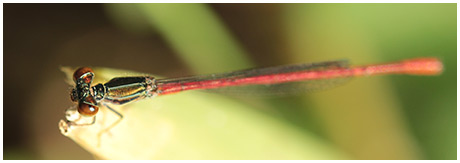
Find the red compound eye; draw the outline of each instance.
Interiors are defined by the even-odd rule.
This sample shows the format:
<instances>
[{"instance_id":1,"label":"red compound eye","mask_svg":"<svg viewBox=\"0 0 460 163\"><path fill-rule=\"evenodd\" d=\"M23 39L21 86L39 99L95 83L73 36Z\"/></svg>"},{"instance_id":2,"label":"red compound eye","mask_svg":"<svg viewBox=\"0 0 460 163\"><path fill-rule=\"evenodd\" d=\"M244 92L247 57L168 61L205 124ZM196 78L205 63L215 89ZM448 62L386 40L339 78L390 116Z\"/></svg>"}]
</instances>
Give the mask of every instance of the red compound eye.
<instances>
[{"instance_id":1,"label":"red compound eye","mask_svg":"<svg viewBox=\"0 0 460 163\"><path fill-rule=\"evenodd\" d=\"M86 101L81 101L78 105L78 112L83 115L86 116L93 116L97 113L99 108L96 106L96 102L94 98L91 96L88 97L84 100Z\"/></svg>"},{"instance_id":2,"label":"red compound eye","mask_svg":"<svg viewBox=\"0 0 460 163\"><path fill-rule=\"evenodd\" d=\"M84 82L89 84L92 80L93 76L93 70L91 68L87 67L82 67L78 69L74 72L73 76L73 80L76 82L78 79L82 78Z\"/></svg>"},{"instance_id":3,"label":"red compound eye","mask_svg":"<svg viewBox=\"0 0 460 163\"><path fill-rule=\"evenodd\" d=\"M99 108L97 106L91 105L84 103L79 103L78 107L78 111L81 115L88 116L93 116L97 113Z\"/></svg>"}]
</instances>

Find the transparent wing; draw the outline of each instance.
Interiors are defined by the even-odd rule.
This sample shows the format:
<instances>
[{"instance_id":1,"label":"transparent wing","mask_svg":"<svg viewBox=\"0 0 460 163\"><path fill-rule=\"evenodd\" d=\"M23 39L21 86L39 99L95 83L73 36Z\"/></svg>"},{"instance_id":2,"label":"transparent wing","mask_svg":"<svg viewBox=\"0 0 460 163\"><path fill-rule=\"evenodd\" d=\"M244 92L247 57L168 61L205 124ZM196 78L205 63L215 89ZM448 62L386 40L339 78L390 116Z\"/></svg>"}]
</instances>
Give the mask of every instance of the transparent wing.
<instances>
[{"instance_id":1,"label":"transparent wing","mask_svg":"<svg viewBox=\"0 0 460 163\"><path fill-rule=\"evenodd\" d=\"M181 86L193 83L209 83L219 86L210 90L210 91L214 92L237 95L261 96L294 95L314 91L322 90L337 86L342 84L349 80L350 77L335 78L327 79L321 79L291 82L271 84L256 84L246 83L239 85L238 84L230 86L224 84L220 85L218 84L221 83L232 81L242 80L264 76L270 76L278 74L283 74L308 71L317 71L333 69L348 69L348 62L345 60L341 60L337 61L333 61L317 63L303 64L292 65L262 68L244 70L226 73L205 75L196 76L172 79L161 79L157 80L160 87L164 84L176 84ZM202 88L194 88L198 90ZM202 85L196 85L199 87ZM206 87L201 89L207 89Z\"/></svg>"},{"instance_id":2,"label":"transparent wing","mask_svg":"<svg viewBox=\"0 0 460 163\"><path fill-rule=\"evenodd\" d=\"M224 94L235 96L265 97L278 96L284 96L299 95L319 91L326 90L337 87L344 84L350 80L350 76L345 78L327 79L305 81L299 82L292 82L279 84L265 85L252 85L238 86L219 88L215 89L205 90L205 91Z\"/></svg>"}]
</instances>

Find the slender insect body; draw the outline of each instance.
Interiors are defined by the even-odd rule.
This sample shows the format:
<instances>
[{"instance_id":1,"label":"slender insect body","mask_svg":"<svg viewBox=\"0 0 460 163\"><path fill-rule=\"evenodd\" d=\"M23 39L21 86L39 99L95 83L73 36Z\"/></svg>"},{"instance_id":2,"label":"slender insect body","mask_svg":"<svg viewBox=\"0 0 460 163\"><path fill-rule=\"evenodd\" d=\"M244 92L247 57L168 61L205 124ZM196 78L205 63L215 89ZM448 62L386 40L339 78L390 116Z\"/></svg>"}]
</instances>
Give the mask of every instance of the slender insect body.
<instances>
[{"instance_id":1,"label":"slender insect body","mask_svg":"<svg viewBox=\"0 0 460 163\"><path fill-rule=\"evenodd\" d=\"M103 84L98 84L91 86L93 80L94 74L91 68L83 67L76 70L73 76L76 85L70 94L71 100L78 103L77 109L79 114L86 117L93 117L92 122L82 124L74 122L79 120L79 118L72 118L62 122L63 125L71 126L75 126L90 125L94 123L96 115L101 104L105 106L120 117L118 121L103 131L106 131L112 127L121 120L123 116L107 104L113 104L120 105L158 95L163 95L181 92L187 90L212 89L235 86L258 85L272 85L292 82L325 80L329 79L376 75L391 74L430 75L437 75L442 73L443 69L443 64L439 59L428 57L426 58L417 58L396 62L352 67L348 67L345 61L336 61L308 64L302 64L243 70L232 72L179 78L163 79L156 80L154 77L147 76L127 77L116 77Z\"/></svg>"}]
</instances>

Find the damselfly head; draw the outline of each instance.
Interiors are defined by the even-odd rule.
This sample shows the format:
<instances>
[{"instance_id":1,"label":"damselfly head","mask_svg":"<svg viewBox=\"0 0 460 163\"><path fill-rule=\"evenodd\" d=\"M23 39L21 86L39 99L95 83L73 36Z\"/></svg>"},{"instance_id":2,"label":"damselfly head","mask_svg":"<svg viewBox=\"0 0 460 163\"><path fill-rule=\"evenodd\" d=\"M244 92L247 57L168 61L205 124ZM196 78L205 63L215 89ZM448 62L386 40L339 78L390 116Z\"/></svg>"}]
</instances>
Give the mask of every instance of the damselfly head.
<instances>
[{"instance_id":1,"label":"damselfly head","mask_svg":"<svg viewBox=\"0 0 460 163\"><path fill-rule=\"evenodd\" d=\"M72 101L77 102L78 102L78 109L77 107L78 113L79 113L84 116L93 116L97 113L99 109L97 105L97 103L95 99L92 95L90 89L91 89L91 85L94 75L93 71L91 68L87 67L81 67L74 72L73 76L73 80L74 80L76 85L74 89L72 90L70 94L71 98Z\"/></svg>"}]
</instances>

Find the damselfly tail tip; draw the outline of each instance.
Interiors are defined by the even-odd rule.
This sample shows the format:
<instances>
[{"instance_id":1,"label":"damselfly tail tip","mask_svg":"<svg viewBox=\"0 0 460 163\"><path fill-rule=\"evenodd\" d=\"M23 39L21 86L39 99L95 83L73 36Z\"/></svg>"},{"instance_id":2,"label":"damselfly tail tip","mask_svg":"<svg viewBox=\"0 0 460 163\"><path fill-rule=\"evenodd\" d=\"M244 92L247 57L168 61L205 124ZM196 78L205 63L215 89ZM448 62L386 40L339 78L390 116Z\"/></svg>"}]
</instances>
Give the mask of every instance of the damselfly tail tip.
<instances>
[{"instance_id":1,"label":"damselfly tail tip","mask_svg":"<svg viewBox=\"0 0 460 163\"><path fill-rule=\"evenodd\" d=\"M404 71L406 74L419 75L438 75L442 73L443 71L443 63L437 58L432 57L429 57L425 58L418 58L405 60L401 63L403 63Z\"/></svg>"}]
</instances>

